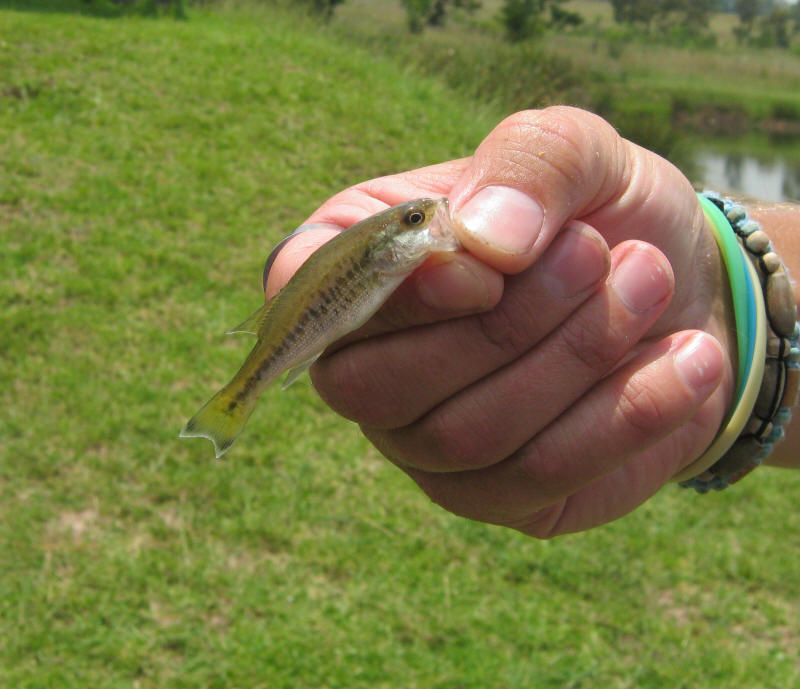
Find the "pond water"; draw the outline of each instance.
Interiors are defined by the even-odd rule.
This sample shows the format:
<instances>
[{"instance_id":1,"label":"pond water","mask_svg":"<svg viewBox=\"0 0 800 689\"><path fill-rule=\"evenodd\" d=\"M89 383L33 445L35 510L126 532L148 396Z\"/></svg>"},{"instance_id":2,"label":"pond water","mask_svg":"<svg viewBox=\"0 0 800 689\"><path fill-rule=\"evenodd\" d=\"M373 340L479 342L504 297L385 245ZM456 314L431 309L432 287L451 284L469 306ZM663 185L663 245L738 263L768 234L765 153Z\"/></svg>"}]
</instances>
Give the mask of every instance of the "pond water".
<instances>
[{"instance_id":1,"label":"pond water","mask_svg":"<svg viewBox=\"0 0 800 689\"><path fill-rule=\"evenodd\" d=\"M695 159L700 181L710 189L723 191L728 190L738 190L759 199L770 201L779 201L800 200L800 158L796 154L789 156L777 151L766 154L753 155L738 153L725 153L707 150L698 152Z\"/></svg>"}]
</instances>

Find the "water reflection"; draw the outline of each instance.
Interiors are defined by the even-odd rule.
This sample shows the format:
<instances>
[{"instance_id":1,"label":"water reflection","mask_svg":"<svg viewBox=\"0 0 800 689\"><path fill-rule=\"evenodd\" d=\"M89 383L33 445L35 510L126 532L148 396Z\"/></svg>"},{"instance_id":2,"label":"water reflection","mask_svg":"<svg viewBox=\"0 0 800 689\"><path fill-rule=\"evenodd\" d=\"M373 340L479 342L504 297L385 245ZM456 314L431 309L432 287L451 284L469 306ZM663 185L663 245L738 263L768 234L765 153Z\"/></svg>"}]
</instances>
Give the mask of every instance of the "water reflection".
<instances>
[{"instance_id":1,"label":"water reflection","mask_svg":"<svg viewBox=\"0 0 800 689\"><path fill-rule=\"evenodd\" d=\"M777 157L770 159L761 159L754 156L737 153L723 153L707 151L700 151L697 156L696 160L700 169L701 180L708 188L724 190L737 190L760 199L771 201L800 200L800 160L790 160Z\"/></svg>"}]
</instances>

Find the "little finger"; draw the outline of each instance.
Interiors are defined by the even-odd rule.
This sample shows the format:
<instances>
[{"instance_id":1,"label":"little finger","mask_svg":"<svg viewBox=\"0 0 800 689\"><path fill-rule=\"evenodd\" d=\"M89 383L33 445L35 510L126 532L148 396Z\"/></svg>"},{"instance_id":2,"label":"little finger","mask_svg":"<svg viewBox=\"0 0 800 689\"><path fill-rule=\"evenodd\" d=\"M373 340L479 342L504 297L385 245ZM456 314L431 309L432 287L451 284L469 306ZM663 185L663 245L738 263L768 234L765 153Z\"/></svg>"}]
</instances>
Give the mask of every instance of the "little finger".
<instances>
[{"instance_id":1,"label":"little finger","mask_svg":"<svg viewBox=\"0 0 800 689\"><path fill-rule=\"evenodd\" d=\"M452 512L478 520L501 524L525 530L542 509L559 502L620 467L686 422L718 387L724 371L724 356L717 340L706 333L685 331L657 343L603 381L574 407L505 461L483 469L445 474L409 468L405 469L433 500Z\"/></svg>"}]
</instances>

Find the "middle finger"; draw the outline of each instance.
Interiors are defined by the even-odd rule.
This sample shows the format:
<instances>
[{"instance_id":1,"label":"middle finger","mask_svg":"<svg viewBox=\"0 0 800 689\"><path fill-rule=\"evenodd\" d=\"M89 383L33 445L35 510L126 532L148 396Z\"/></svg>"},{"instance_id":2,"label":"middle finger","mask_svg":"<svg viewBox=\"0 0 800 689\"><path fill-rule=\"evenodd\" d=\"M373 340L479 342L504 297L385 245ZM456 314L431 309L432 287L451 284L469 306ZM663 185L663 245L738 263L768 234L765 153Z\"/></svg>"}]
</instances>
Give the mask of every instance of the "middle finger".
<instances>
[{"instance_id":1,"label":"middle finger","mask_svg":"<svg viewBox=\"0 0 800 689\"><path fill-rule=\"evenodd\" d=\"M552 331L597 289L607 274L610 261L606 243L597 232L583 223L576 223L559 235L540 261L523 273L507 278L502 298L496 307L486 313L438 322L422 327L407 327L383 336L371 337L348 345L319 361L312 370L312 378L322 397L338 413L360 423L383 428L396 428L408 425L453 394L520 356Z\"/></svg>"}]
</instances>

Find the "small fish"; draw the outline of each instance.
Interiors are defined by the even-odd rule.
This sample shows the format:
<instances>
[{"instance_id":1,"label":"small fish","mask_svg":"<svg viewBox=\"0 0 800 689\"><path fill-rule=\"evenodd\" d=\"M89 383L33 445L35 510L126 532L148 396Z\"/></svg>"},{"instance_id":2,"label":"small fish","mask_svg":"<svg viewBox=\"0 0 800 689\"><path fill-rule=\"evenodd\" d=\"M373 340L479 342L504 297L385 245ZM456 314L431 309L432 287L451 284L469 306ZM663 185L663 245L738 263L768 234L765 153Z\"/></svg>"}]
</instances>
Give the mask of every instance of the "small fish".
<instances>
[{"instance_id":1,"label":"small fish","mask_svg":"<svg viewBox=\"0 0 800 689\"><path fill-rule=\"evenodd\" d=\"M433 252L457 250L460 246L450 223L447 199L423 199L407 202L380 212L354 225L319 248L304 262L282 290L231 332L257 334L257 343L234 378L209 401L183 428L179 437L205 437L213 443L217 458L225 453L241 432L262 392L285 371L289 371L283 387L288 386L318 358L329 344L359 327L373 315L405 278Z\"/></svg>"}]
</instances>

